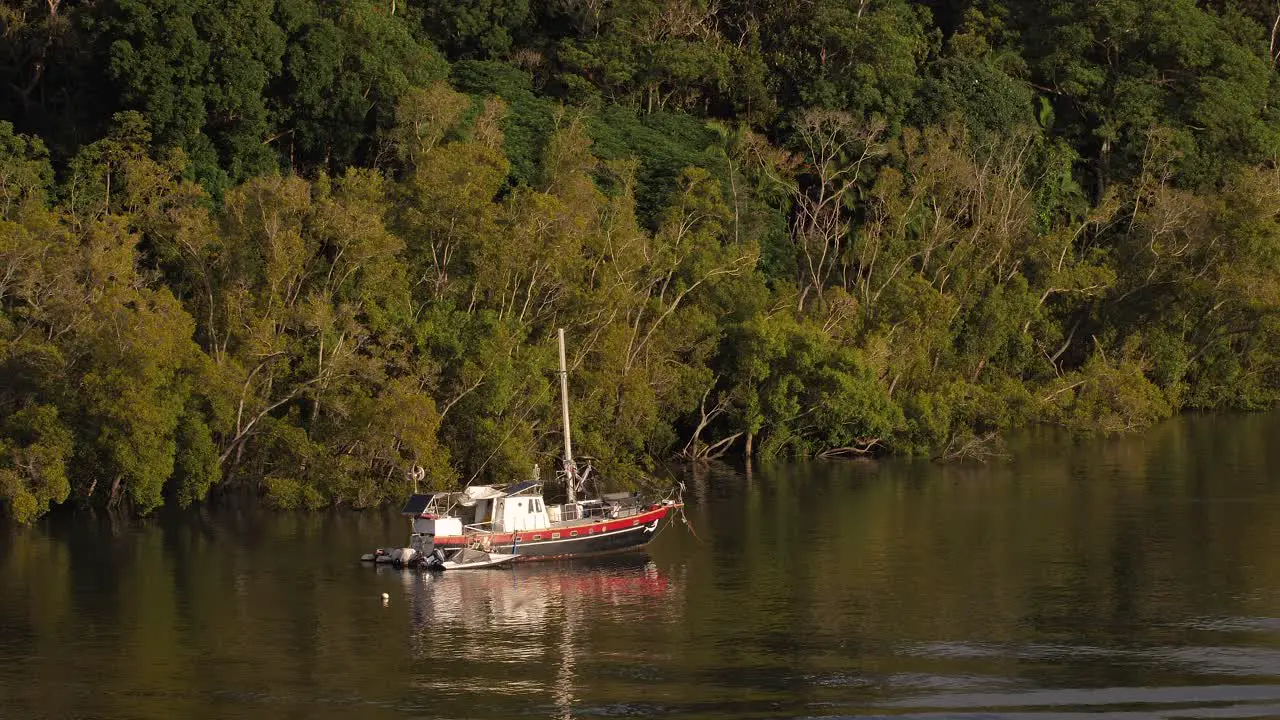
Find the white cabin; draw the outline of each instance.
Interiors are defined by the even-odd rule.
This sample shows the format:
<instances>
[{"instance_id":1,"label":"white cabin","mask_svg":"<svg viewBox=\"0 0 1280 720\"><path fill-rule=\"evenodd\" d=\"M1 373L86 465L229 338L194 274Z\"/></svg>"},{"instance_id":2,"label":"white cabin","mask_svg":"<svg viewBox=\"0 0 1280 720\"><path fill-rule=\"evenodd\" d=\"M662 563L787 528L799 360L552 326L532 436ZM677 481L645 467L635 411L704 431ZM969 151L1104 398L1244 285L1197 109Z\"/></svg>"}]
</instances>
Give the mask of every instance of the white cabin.
<instances>
[{"instance_id":1,"label":"white cabin","mask_svg":"<svg viewBox=\"0 0 1280 720\"><path fill-rule=\"evenodd\" d=\"M460 493L437 493L412 496L401 512L411 519L413 534L430 538L462 536L470 532L513 532L548 528L551 524L551 514L558 516L559 507L547 508L541 493L541 484L536 482L521 482L506 488L491 486L472 486Z\"/></svg>"},{"instance_id":2,"label":"white cabin","mask_svg":"<svg viewBox=\"0 0 1280 720\"><path fill-rule=\"evenodd\" d=\"M492 531L497 532L509 532L548 528L550 524L546 506L540 491L541 485L535 482L523 482L508 488L503 496L491 500Z\"/></svg>"}]
</instances>

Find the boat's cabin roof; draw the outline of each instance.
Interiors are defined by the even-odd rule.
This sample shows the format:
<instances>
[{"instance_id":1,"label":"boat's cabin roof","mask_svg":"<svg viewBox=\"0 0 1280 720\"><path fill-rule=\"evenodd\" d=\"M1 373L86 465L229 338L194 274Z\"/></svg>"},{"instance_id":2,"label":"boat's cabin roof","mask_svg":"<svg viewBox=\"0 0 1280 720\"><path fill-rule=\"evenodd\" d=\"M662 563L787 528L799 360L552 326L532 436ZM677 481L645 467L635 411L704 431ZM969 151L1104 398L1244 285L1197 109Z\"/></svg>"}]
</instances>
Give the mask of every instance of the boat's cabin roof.
<instances>
[{"instance_id":1,"label":"boat's cabin roof","mask_svg":"<svg viewBox=\"0 0 1280 720\"><path fill-rule=\"evenodd\" d=\"M401 514L405 516L417 517L435 514L446 514L455 505L470 507L481 501L507 497L540 497L542 493L542 483L537 481L521 481L508 486L470 486L459 492L443 492L412 494L402 509Z\"/></svg>"}]
</instances>

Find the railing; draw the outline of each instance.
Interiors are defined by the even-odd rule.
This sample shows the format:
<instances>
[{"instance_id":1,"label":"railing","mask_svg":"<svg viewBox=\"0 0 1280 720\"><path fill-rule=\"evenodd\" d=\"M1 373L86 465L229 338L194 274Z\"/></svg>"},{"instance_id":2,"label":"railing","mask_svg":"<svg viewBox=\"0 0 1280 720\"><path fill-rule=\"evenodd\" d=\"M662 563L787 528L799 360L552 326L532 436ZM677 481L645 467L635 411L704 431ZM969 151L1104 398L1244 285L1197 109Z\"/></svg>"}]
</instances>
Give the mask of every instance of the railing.
<instances>
[{"instance_id":1,"label":"railing","mask_svg":"<svg viewBox=\"0 0 1280 720\"><path fill-rule=\"evenodd\" d=\"M548 506L549 519L554 523L596 518L603 519L615 519L640 514L642 508L634 505L620 506L603 503L584 503L580 504Z\"/></svg>"},{"instance_id":2,"label":"railing","mask_svg":"<svg viewBox=\"0 0 1280 720\"><path fill-rule=\"evenodd\" d=\"M464 525L464 534L467 530L474 532L489 532L494 522L493 520L472 524ZM490 528L486 528L485 526L490 526Z\"/></svg>"},{"instance_id":3,"label":"railing","mask_svg":"<svg viewBox=\"0 0 1280 720\"><path fill-rule=\"evenodd\" d=\"M574 504L572 505L564 505L554 506L557 511L558 521L562 522L582 519L580 506Z\"/></svg>"}]
</instances>

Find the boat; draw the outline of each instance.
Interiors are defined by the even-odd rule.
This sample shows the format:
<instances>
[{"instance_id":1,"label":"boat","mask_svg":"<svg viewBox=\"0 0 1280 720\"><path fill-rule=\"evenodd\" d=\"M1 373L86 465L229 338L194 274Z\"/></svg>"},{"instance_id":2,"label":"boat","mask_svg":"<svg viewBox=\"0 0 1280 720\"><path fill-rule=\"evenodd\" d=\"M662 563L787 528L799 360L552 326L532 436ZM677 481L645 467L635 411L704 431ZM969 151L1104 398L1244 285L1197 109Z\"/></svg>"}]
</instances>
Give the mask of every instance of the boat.
<instances>
[{"instance_id":1,"label":"boat","mask_svg":"<svg viewBox=\"0 0 1280 720\"><path fill-rule=\"evenodd\" d=\"M640 549L658 535L664 520L684 506L677 496L648 501L636 493L585 494L585 484L591 473L590 465L580 471L574 460L569 419L567 369L565 357L564 332L560 329L558 335L564 454L560 478L566 493L564 503L547 504L536 464L533 478L508 485L470 486L459 492L414 493L400 511L411 522L410 548L425 558L438 548L446 552L467 548L503 555L514 555L516 561L574 557Z\"/></svg>"}]
</instances>

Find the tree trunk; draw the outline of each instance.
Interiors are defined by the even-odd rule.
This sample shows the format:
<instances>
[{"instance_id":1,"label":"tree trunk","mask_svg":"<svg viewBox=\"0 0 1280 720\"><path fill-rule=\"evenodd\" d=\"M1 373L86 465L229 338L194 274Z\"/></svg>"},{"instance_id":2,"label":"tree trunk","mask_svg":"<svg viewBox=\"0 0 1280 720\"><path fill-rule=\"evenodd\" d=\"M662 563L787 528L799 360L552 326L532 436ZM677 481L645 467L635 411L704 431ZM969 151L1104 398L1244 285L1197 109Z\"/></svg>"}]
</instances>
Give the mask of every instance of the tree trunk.
<instances>
[{"instance_id":1,"label":"tree trunk","mask_svg":"<svg viewBox=\"0 0 1280 720\"><path fill-rule=\"evenodd\" d=\"M119 494L122 477L121 475L117 475L114 480L111 487L108 503L108 507L113 508L117 506L119 501Z\"/></svg>"},{"instance_id":2,"label":"tree trunk","mask_svg":"<svg viewBox=\"0 0 1280 720\"><path fill-rule=\"evenodd\" d=\"M753 449L754 433L748 431L746 434L745 445L745 458L749 462L753 454Z\"/></svg>"}]
</instances>

